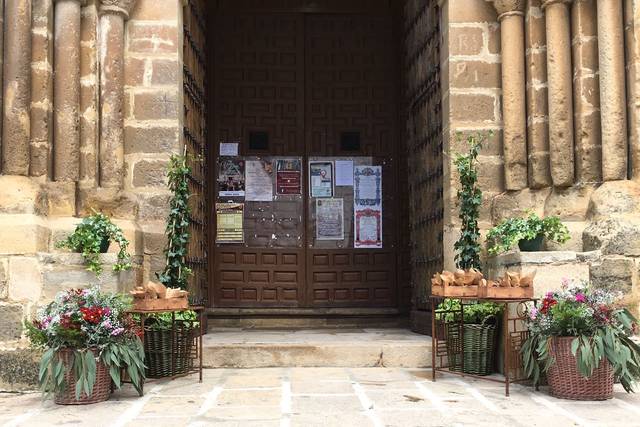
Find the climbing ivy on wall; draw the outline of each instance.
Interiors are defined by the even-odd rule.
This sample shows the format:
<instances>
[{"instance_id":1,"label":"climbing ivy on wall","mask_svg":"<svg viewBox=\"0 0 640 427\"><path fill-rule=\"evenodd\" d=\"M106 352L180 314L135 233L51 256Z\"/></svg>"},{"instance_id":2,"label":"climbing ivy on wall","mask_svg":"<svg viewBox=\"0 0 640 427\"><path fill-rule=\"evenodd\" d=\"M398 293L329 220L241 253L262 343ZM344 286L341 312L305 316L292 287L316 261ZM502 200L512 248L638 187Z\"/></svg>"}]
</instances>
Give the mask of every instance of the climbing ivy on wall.
<instances>
[{"instance_id":1,"label":"climbing ivy on wall","mask_svg":"<svg viewBox=\"0 0 640 427\"><path fill-rule=\"evenodd\" d=\"M461 236L454 245L456 266L461 269L473 268L481 270L480 257L481 247L479 242L480 234L478 223L480 208L482 201L482 192L477 184L478 179L477 158L485 137L481 134L471 134L465 139L470 150L466 153L455 155L454 163L459 174L460 186L457 195L459 206L459 217L461 221ZM462 136L458 134L458 140L462 140Z\"/></svg>"},{"instance_id":2,"label":"climbing ivy on wall","mask_svg":"<svg viewBox=\"0 0 640 427\"><path fill-rule=\"evenodd\" d=\"M186 258L190 236L188 231L190 220L190 209L188 203L190 194L188 184L188 180L191 170L186 161L186 156L174 155L170 159L168 171L168 185L173 194L166 226L167 245L164 252L166 259L166 266L162 273L156 274L160 282L168 287L187 289L188 285L187 278L191 275L191 271L186 264Z\"/></svg>"}]
</instances>

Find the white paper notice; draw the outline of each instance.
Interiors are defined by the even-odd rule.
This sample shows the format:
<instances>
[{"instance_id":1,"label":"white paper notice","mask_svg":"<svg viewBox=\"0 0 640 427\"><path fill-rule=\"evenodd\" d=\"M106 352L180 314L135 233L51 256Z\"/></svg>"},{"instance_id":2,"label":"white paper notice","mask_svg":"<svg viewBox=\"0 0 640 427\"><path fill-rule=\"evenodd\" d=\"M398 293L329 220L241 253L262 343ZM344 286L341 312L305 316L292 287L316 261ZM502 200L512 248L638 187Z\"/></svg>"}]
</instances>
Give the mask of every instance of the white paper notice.
<instances>
[{"instance_id":1,"label":"white paper notice","mask_svg":"<svg viewBox=\"0 0 640 427\"><path fill-rule=\"evenodd\" d=\"M273 195L272 172L272 167L271 162L259 160L247 160L245 172L246 178L246 191L245 200L250 201L272 201Z\"/></svg>"},{"instance_id":2,"label":"white paper notice","mask_svg":"<svg viewBox=\"0 0 640 427\"><path fill-rule=\"evenodd\" d=\"M221 156L238 156L238 151L239 143L220 143L219 154Z\"/></svg>"},{"instance_id":3,"label":"white paper notice","mask_svg":"<svg viewBox=\"0 0 640 427\"><path fill-rule=\"evenodd\" d=\"M335 186L353 186L353 170L354 164L352 160L335 160Z\"/></svg>"}]
</instances>

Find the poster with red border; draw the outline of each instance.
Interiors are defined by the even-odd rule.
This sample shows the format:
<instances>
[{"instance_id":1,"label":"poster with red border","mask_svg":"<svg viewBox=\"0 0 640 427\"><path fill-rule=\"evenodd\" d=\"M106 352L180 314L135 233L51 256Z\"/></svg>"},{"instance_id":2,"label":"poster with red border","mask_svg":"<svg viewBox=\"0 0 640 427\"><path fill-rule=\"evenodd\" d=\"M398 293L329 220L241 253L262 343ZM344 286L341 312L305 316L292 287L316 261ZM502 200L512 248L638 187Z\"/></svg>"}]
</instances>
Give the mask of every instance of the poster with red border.
<instances>
[{"instance_id":1,"label":"poster with red border","mask_svg":"<svg viewBox=\"0 0 640 427\"><path fill-rule=\"evenodd\" d=\"M382 214L380 210L369 208L360 208L356 207L355 210L354 233L354 248L382 248Z\"/></svg>"}]
</instances>

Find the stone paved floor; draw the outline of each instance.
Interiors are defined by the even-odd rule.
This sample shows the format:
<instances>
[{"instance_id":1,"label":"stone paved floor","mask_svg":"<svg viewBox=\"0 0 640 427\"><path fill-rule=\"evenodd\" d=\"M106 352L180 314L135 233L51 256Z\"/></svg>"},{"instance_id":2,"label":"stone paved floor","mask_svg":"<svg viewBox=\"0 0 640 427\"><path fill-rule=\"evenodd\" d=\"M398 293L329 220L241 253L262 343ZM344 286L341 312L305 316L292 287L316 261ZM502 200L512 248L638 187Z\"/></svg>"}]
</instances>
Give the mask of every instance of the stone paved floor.
<instances>
[{"instance_id":1,"label":"stone paved floor","mask_svg":"<svg viewBox=\"0 0 640 427\"><path fill-rule=\"evenodd\" d=\"M529 387L512 386L511 397L505 398L502 385L442 374L436 383L430 382L430 370L375 368L266 368L249 370L235 369L206 370L203 384L194 376L168 381L152 381L146 384L146 395L139 399L130 386L116 392L108 402L82 407L57 406L50 402L42 403L39 394L14 395L0 393L0 426L86 425L91 426L267 426L496 426L640 426L640 395L628 395L617 385L614 400L603 402L574 402L555 399L543 392L534 392Z\"/></svg>"}]
</instances>

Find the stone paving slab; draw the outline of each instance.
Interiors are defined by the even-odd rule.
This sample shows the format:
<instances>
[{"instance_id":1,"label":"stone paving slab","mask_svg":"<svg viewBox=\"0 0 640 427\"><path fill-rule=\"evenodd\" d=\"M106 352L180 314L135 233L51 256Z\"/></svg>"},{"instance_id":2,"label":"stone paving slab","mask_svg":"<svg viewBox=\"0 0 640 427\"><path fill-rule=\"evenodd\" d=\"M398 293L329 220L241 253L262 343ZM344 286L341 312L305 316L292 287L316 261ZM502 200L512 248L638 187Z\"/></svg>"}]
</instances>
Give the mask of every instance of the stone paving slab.
<instances>
[{"instance_id":1,"label":"stone paving slab","mask_svg":"<svg viewBox=\"0 0 640 427\"><path fill-rule=\"evenodd\" d=\"M139 397L129 385L115 392L108 402L85 406L58 406L49 401L43 402L39 394L0 394L0 427L77 425L82 426L172 426L282 426L340 426L396 426L400 427L427 426L538 426L546 427L581 426L640 426L640 395L627 394L617 384L614 399L603 402L578 402L555 399L542 390L536 393L532 388L519 385L512 386L510 397L505 397L503 385L440 373L435 383L430 381L430 371L426 369L380 368L263 368L259 369L209 369L205 371L203 383L198 383L197 376L185 377L174 380L152 380L147 383L145 397Z\"/></svg>"}]
</instances>

